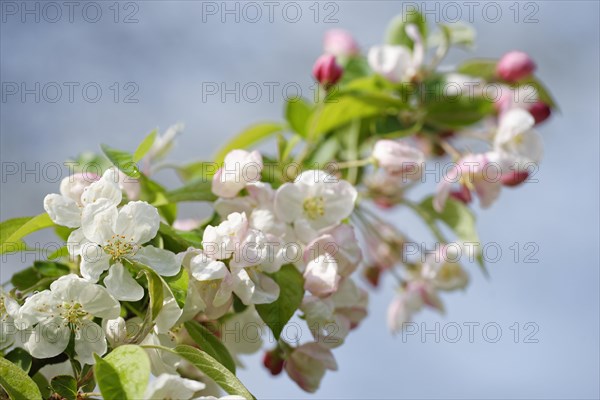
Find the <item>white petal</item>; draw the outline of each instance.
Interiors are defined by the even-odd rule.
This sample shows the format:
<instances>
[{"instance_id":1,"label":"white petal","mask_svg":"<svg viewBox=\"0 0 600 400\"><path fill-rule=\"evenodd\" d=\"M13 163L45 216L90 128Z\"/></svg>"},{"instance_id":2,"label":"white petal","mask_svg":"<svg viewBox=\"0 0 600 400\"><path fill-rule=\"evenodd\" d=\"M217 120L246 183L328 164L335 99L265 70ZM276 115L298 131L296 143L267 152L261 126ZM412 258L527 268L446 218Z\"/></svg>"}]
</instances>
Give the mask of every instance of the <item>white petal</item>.
<instances>
[{"instance_id":1,"label":"white petal","mask_svg":"<svg viewBox=\"0 0 600 400\"><path fill-rule=\"evenodd\" d=\"M110 267L111 256L108 255L102 248L95 244L87 241L81 248L81 254L80 271L82 276L87 280L91 282L97 282L101 274Z\"/></svg>"},{"instance_id":2,"label":"white petal","mask_svg":"<svg viewBox=\"0 0 600 400\"><path fill-rule=\"evenodd\" d=\"M322 254L307 264L304 274L305 280L305 289L309 291L313 294L321 297L329 295L337 290L339 279L340 279L337 273L338 267L333 257L328 254Z\"/></svg>"},{"instance_id":3,"label":"white petal","mask_svg":"<svg viewBox=\"0 0 600 400\"><path fill-rule=\"evenodd\" d=\"M107 352L107 344L105 334L100 325L88 320L84 320L79 328L75 333L75 348L76 358L83 364L93 365L95 362L93 355L95 353L101 356Z\"/></svg>"},{"instance_id":4,"label":"white petal","mask_svg":"<svg viewBox=\"0 0 600 400\"><path fill-rule=\"evenodd\" d=\"M174 297L165 289L164 291L165 299L161 310L155 321L155 331L160 334L165 334L169 332L182 314L182 309L180 309Z\"/></svg>"},{"instance_id":5,"label":"white petal","mask_svg":"<svg viewBox=\"0 0 600 400\"><path fill-rule=\"evenodd\" d=\"M64 301L72 301L80 303L85 311L96 317L113 319L118 317L120 312L120 306L119 302L115 300L105 288L97 284L91 283L84 279L80 278L73 274L62 277L52 283L50 287L55 296Z\"/></svg>"},{"instance_id":6,"label":"white petal","mask_svg":"<svg viewBox=\"0 0 600 400\"><path fill-rule=\"evenodd\" d=\"M137 301L144 297L144 289L131 275L124 267L121 263L115 263L109 270L109 272L104 281L107 291L116 299L122 301Z\"/></svg>"},{"instance_id":7,"label":"white petal","mask_svg":"<svg viewBox=\"0 0 600 400\"><path fill-rule=\"evenodd\" d=\"M141 244L148 242L155 237L158 231L160 223L160 217L156 208L145 202L139 201L131 202L122 207L118 214L115 227L115 232L126 237L136 243Z\"/></svg>"},{"instance_id":8,"label":"white petal","mask_svg":"<svg viewBox=\"0 0 600 400\"><path fill-rule=\"evenodd\" d=\"M65 226L72 228L76 228L80 226L81 222L81 210L75 201L66 197L56 194L49 194L44 199L44 208L50 217L50 218L55 224Z\"/></svg>"},{"instance_id":9,"label":"white petal","mask_svg":"<svg viewBox=\"0 0 600 400\"><path fill-rule=\"evenodd\" d=\"M84 235L89 240L97 244L104 245L111 239L115 232L115 225L117 220L118 212L117 207L107 199L101 199L84 207L81 218L81 224Z\"/></svg>"},{"instance_id":10,"label":"white petal","mask_svg":"<svg viewBox=\"0 0 600 400\"><path fill-rule=\"evenodd\" d=\"M190 262L190 270L193 277L200 281L205 281L219 279L223 279L228 273L227 268L223 262L214 260L203 254L201 254L194 257Z\"/></svg>"},{"instance_id":11,"label":"white petal","mask_svg":"<svg viewBox=\"0 0 600 400\"><path fill-rule=\"evenodd\" d=\"M274 205L276 215L281 221L288 222L293 222L301 216L303 211L303 201L304 199L299 187L292 183L286 183L277 189Z\"/></svg>"},{"instance_id":12,"label":"white petal","mask_svg":"<svg viewBox=\"0 0 600 400\"><path fill-rule=\"evenodd\" d=\"M140 248L135 255L130 257L130 258L150 267L160 275L165 276L173 276L179 273L181 266L180 261L175 254L167 250L162 249L149 245Z\"/></svg>"},{"instance_id":13,"label":"white petal","mask_svg":"<svg viewBox=\"0 0 600 400\"><path fill-rule=\"evenodd\" d=\"M118 171L114 168L109 168L103 175L100 180L91 184L91 185L84 189L81 199L82 204L86 205L91 204L101 199L105 199L111 204L116 206L122 201L122 194L119 185Z\"/></svg>"},{"instance_id":14,"label":"white petal","mask_svg":"<svg viewBox=\"0 0 600 400\"><path fill-rule=\"evenodd\" d=\"M145 399L152 400L175 399L186 400L190 399L195 393L205 388L205 384L197 381L183 378L177 375L167 374L161 374L149 384L144 397Z\"/></svg>"},{"instance_id":15,"label":"white petal","mask_svg":"<svg viewBox=\"0 0 600 400\"><path fill-rule=\"evenodd\" d=\"M26 350L35 358L50 358L56 356L65 350L70 340L70 330L63 322L62 318L56 318L39 324L33 329L27 332L26 337L23 344Z\"/></svg>"}]
</instances>

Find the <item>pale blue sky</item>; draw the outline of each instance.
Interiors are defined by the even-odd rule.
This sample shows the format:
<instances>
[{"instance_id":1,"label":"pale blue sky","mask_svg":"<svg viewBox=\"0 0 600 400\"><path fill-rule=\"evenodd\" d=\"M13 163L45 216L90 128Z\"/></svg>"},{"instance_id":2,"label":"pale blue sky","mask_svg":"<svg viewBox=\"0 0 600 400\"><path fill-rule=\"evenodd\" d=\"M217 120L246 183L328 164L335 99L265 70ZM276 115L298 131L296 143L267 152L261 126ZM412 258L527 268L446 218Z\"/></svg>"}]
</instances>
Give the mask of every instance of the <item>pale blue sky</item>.
<instances>
[{"instance_id":1,"label":"pale blue sky","mask_svg":"<svg viewBox=\"0 0 600 400\"><path fill-rule=\"evenodd\" d=\"M481 241L498 243L505 253L499 262L489 265L491 279L486 281L473 267L470 289L444 297L448 312L444 318L429 312L416 317L432 329L435 323L498 323L504 334L497 343L487 343L478 329L473 344L465 338L456 343L425 341L390 336L385 327L385 310L392 297L392 281L371 297L371 315L335 354L341 370L326 375L320 391L312 397L302 392L287 377L271 378L255 356L245 360L249 368L239 374L249 388L260 398L599 398L599 305L598 210L599 2L548 1L521 3L516 23L513 2L496 2L502 14L495 23L495 10L482 3L472 11L479 38L474 56L496 56L516 48L530 53L539 65L539 76L550 86L562 110L540 129L547 147L536 184L503 192L501 200L489 211L477 210ZM96 150L100 142L131 150L154 126L162 129L179 120L187 125L173 156L174 160L208 159L219 144L252 122L281 118L281 88L287 83L297 83L305 95L310 95L312 61L320 54L322 33L332 27L351 29L364 49L381 41L386 23L403 8L400 1L346 1L320 5L319 22L315 24L313 2L296 2L303 13L298 23L287 22L282 14L285 2L274 10L274 23L268 22L268 9L262 7L263 17L254 24L252 10L246 9L246 19L236 23L231 15L224 24L218 16L202 14L203 3L191 1L151 1L138 4L138 8L121 3L117 24L111 2L96 2L103 13L98 23L86 22L80 8L74 10L74 23L69 23L66 9L56 23L50 23L56 10L44 9L37 24L29 14L25 23L4 7L0 32L0 81L21 83L80 82L71 104L64 84L63 97L54 104L45 100L55 96L51 86L38 104L30 94L23 103L13 95L0 103L0 157L4 165L60 162L86 149ZM10 175L1 183L1 219L40 213L44 194L55 191L58 185L28 174L24 183ZM215 95L202 102L202 82L226 82L228 87L256 82L265 89L259 101L251 104L252 91L237 102L230 94L223 103ZM537 243L539 264L515 263L508 247L513 243ZM537 323L539 343L513 343L513 323ZM409 213L399 212L394 220L413 237L429 238L423 226ZM95 81L104 93L94 104L82 98L81 86ZM279 83L273 102L268 98L265 82ZM437 5L441 20L454 17L456 11ZM136 88L138 103L124 103L124 96ZM459 50L452 52L448 62L455 62L469 55ZM2 281L16 265L2 264ZM464 20L469 18L469 8L457 1ZM124 24L123 19L132 12L138 23ZM332 12L339 23L325 23L324 18ZM526 16L533 12L537 22L523 23ZM85 18L95 19L94 9L86 9ZM114 103L115 81L119 85L118 103ZM199 216L202 210L189 207L185 211ZM294 18L293 9L287 10L286 18ZM435 3L427 3L428 10L435 10Z\"/></svg>"}]
</instances>

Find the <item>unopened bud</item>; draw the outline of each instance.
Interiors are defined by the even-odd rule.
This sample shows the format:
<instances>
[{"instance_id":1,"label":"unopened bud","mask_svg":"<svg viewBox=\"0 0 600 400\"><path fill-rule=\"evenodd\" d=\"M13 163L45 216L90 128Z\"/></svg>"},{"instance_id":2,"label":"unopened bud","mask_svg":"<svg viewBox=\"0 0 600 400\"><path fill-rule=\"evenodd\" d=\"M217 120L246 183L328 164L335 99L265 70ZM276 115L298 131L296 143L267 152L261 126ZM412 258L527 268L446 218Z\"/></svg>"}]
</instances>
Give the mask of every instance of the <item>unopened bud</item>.
<instances>
[{"instance_id":1,"label":"unopened bud","mask_svg":"<svg viewBox=\"0 0 600 400\"><path fill-rule=\"evenodd\" d=\"M525 171L512 171L502 174L501 181L504 186L514 187L519 185L526 181L529 176L529 172Z\"/></svg>"},{"instance_id":2,"label":"unopened bud","mask_svg":"<svg viewBox=\"0 0 600 400\"><path fill-rule=\"evenodd\" d=\"M460 189L451 192L450 195L453 199L463 202L465 204L469 204L472 200L472 196L470 191L465 185L461 185Z\"/></svg>"},{"instance_id":3,"label":"unopened bud","mask_svg":"<svg viewBox=\"0 0 600 400\"><path fill-rule=\"evenodd\" d=\"M336 62L335 56L330 54L326 54L319 57L316 61L313 67L313 74L316 80L320 83L325 86L330 86L338 82L341 77L343 73L343 70Z\"/></svg>"},{"instance_id":4,"label":"unopened bud","mask_svg":"<svg viewBox=\"0 0 600 400\"><path fill-rule=\"evenodd\" d=\"M529 107L528 111L534 118L536 124L539 124L547 119L551 114L551 109L545 102L537 101Z\"/></svg>"},{"instance_id":5,"label":"unopened bud","mask_svg":"<svg viewBox=\"0 0 600 400\"><path fill-rule=\"evenodd\" d=\"M269 370L272 375L277 375L281 373L283 369L284 364L284 360L281 353L280 348L276 348L272 350L265 353L263 359L263 363L265 367Z\"/></svg>"},{"instance_id":6,"label":"unopened bud","mask_svg":"<svg viewBox=\"0 0 600 400\"><path fill-rule=\"evenodd\" d=\"M532 74L536 68L535 64L528 54L518 51L512 51L505 54L497 63L496 70L497 75L502 79L509 82L515 82Z\"/></svg>"},{"instance_id":7,"label":"unopened bud","mask_svg":"<svg viewBox=\"0 0 600 400\"><path fill-rule=\"evenodd\" d=\"M341 29L333 29L326 32L324 38L324 52L336 56L349 57L358 54L359 50L358 45L350 33Z\"/></svg>"},{"instance_id":8,"label":"unopened bud","mask_svg":"<svg viewBox=\"0 0 600 400\"><path fill-rule=\"evenodd\" d=\"M371 266L364 268L363 273L364 277L367 281L372 287L377 288L379 285L380 279L383 271L381 267L375 266Z\"/></svg>"}]
</instances>

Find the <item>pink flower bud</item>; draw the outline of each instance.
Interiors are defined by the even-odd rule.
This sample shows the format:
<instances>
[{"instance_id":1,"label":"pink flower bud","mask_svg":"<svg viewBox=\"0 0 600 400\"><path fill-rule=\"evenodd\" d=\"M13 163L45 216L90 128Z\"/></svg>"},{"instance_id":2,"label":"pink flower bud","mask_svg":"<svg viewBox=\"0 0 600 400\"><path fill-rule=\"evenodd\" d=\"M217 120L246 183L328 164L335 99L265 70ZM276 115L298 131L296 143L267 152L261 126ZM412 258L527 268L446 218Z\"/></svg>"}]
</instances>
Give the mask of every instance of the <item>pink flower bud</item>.
<instances>
[{"instance_id":1,"label":"pink flower bud","mask_svg":"<svg viewBox=\"0 0 600 400\"><path fill-rule=\"evenodd\" d=\"M467 186L463 185L461 185L460 189L450 192L450 196L456 200L463 202L465 204L469 204L472 200L472 196L470 191Z\"/></svg>"},{"instance_id":2,"label":"pink flower bud","mask_svg":"<svg viewBox=\"0 0 600 400\"><path fill-rule=\"evenodd\" d=\"M518 51L512 51L505 54L497 63L496 70L497 75L502 79L509 82L515 82L532 74L536 68L535 64L528 54Z\"/></svg>"},{"instance_id":3,"label":"pink flower bud","mask_svg":"<svg viewBox=\"0 0 600 400\"><path fill-rule=\"evenodd\" d=\"M506 173L502 174L501 179L503 185L511 187L517 186L521 184L526 181L529 176L529 171L511 171Z\"/></svg>"},{"instance_id":4,"label":"pink flower bud","mask_svg":"<svg viewBox=\"0 0 600 400\"><path fill-rule=\"evenodd\" d=\"M304 390L308 392L313 393L317 390L324 375L327 369L333 371L337 370L337 364L331 350L319 343L313 342L304 344L293 350L287 359L284 365L286 371L292 380L293 380Z\"/></svg>"},{"instance_id":5,"label":"pink flower bud","mask_svg":"<svg viewBox=\"0 0 600 400\"><path fill-rule=\"evenodd\" d=\"M529 107L528 111L534 118L536 124L539 124L547 119L551 114L551 109L545 102L537 101Z\"/></svg>"},{"instance_id":6,"label":"pink flower bud","mask_svg":"<svg viewBox=\"0 0 600 400\"><path fill-rule=\"evenodd\" d=\"M263 365L269 370L272 375L279 375L283 370L284 364L284 360L282 357L281 351L277 348L273 349L273 350L266 352L263 358Z\"/></svg>"},{"instance_id":7,"label":"pink flower bud","mask_svg":"<svg viewBox=\"0 0 600 400\"><path fill-rule=\"evenodd\" d=\"M343 70L336 62L335 56L330 54L326 54L319 57L316 61L313 67L313 74L316 80L323 85L328 86L332 85L338 82L341 77L343 73Z\"/></svg>"},{"instance_id":8,"label":"pink flower bud","mask_svg":"<svg viewBox=\"0 0 600 400\"><path fill-rule=\"evenodd\" d=\"M324 53L336 56L342 56L344 57L356 55L359 51L358 45L350 33L341 29L332 29L325 33L323 45L324 47Z\"/></svg>"},{"instance_id":9,"label":"pink flower bud","mask_svg":"<svg viewBox=\"0 0 600 400\"><path fill-rule=\"evenodd\" d=\"M404 179L415 180L421 176L421 168L425 160L424 154L419 149L404 142L384 139L376 142L373 151L372 156L377 162L379 166L386 170L386 172L392 175L399 175Z\"/></svg>"}]
</instances>

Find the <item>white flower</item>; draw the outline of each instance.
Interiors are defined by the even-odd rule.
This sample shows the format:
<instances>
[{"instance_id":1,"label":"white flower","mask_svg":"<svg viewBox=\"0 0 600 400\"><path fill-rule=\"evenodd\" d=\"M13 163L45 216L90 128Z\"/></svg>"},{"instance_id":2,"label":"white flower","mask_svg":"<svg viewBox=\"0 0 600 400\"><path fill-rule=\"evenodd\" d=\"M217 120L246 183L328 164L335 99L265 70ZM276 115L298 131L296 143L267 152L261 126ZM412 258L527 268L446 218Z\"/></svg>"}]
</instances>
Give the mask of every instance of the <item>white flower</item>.
<instances>
[{"instance_id":1,"label":"white flower","mask_svg":"<svg viewBox=\"0 0 600 400\"><path fill-rule=\"evenodd\" d=\"M393 82L408 82L417 74L423 63L424 53L422 39L418 30L414 25L410 24L406 28L407 33L414 43L413 52L407 47L399 45L385 45L375 46L370 49L368 53L368 63L372 70Z\"/></svg>"},{"instance_id":2,"label":"white flower","mask_svg":"<svg viewBox=\"0 0 600 400\"><path fill-rule=\"evenodd\" d=\"M438 250L427 255L424 262L421 273L423 279L431 281L435 288L439 290L453 290L465 288L468 283L469 279L468 275L458 262L461 250L458 244L440 246Z\"/></svg>"},{"instance_id":3,"label":"white flower","mask_svg":"<svg viewBox=\"0 0 600 400\"><path fill-rule=\"evenodd\" d=\"M172 399L185 400L191 399L195 393L205 388L205 384L197 381L183 378L178 375L168 374L162 374L150 382L146 390L144 397L145 400L168 400Z\"/></svg>"},{"instance_id":4,"label":"white flower","mask_svg":"<svg viewBox=\"0 0 600 400\"><path fill-rule=\"evenodd\" d=\"M54 223L72 228L78 228L81 224L81 216L83 208L87 205L91 204L100 199L106 199L112 204L117 205L121 202L122 194L119 185L118 173L116 169L112 168L106 171L100 179L94 174L78 174L64 178L61 182L60 187L60 194L50 194L45 197L44 202L44 208Z\"/></svg>"},{"instance_id":5,"label":"white flower","mask_svg":"<svg viewBox=\"0 0 600 400\"><path fill-rule=\"evenodd\" d=\"M304 271L305 281L305 289L318 296L326 296L336 291L338 283L341 277L347 277L357 268L362 259L362 254L352 227L346 224L342 224L333 228L321 231L321 235L306 246L303 256L306 267Z\"/></svg>"},{"instance_id":6,"label":"white flower","mask_svg":"<svg viewBox=\"0 0 600 400\"><path fill-rule=\"evenodd\" d=\"M205 311L208 315L214 316L215 313L218 314L226 312L232 303L233 280L230 272L222 261L215 260L208 256L201 250L190 250L190 257L183 264L188 267L193 279L198 282L197 286L200 296L207 307Z\"/></svg>"},{"instance_id":7,"label":"white flower","mask_svg":"<svg viewBox=\"0 0 600 400\"><path fill-rule=\"evenodd\" d=\"M337 225L352 213L357 196L357 191L349 182L337 178L321 170L308 170L299 175L293 183L286 183L277 190L275 201L275 211L278 218L282 221L293 224L298 238L306 242L315 238L319 230Z\"/></svg>"},{"instance_id":8,"label":"white flower","mask_svg":"<svg viewBox=\"0 0 600 400\"><path fill-rule=\"evenodd\" d=\"M227 154L224 160L223 165L213 176L212 187L212 192L219 197L230 198L234 197L249 183L259 181L263 165L262 157L258 151L233 150Z\"/></svg>"},{"instance_id":9,"label":"white flower","mask_svg":"<svg viewBox=\"0 0 600 400\"><path fill-rule=\"evenodd\" d=\"M62 353L68 345L72 332L74 333L76 358L83 364L94 364L93 353L103 355L107 349L106 337L103 329L93 321L94 318L113 319L118 318L120 311L120 303L112 297L104 287L89 282L72 274L61 277L52 283L49 290L45 290L29 297L19 311L19 324L22 329L27 329L23 347L35 358L50 358Z\"/></svg>"},{"instance_id":10,"label":"white flower","mask_svg":"<svg viewBox=\"0 0 600 400\"><path fill-rule=\"evenodd\" d=\"M494 146L500 156L512 160L517 169L524 170L533 163L540 163L543 153L543 143L540 135L536 131L532 129L535 123L533 116L528 112L519 108L515 108L506 112L501 116L500 121L496 135L494 139Z\"/></svg>"},{"instance_id":11,"label":"white flower","mask_svg":"<svg viewBox=\"0 0 600 400\"><path fill-rule=\"evenodd\" d=\"M330 348L336 347L341 345L351 329L355 328L367 314L368 295L365 291L357 287L355 283L350 279L345 279L340 285L339 290L335 292L332 296L325 298L321 298L314 296L305 297L300 308L304 312L306 320L315 340Z\"/></svg>"},{"instance_id":12,"label":"white flower","mask_svg":"<svg viewBox=\"0 0 600 400\"><path fill-rule=\"evenodd\" d=\"M180 265L174 253L150 245L146 246L141 246L155 237L160 226L160 218L155 207L140 201L128 203L119 210L109 200L101 199L85 207L82 216L82 229L72 232L69 243L80 243L69 251L81 256L80 270L83 277L92 282L97 282L102 272L110 268L108 275L104 280L105 287L118 299L125 301L136 301L143 297L143 289L132 277L123 264L123 260L140 263L150 267L162 276L174 276L180 271Z\"/></svg>"},{"instance_id":13,"label":"white flower","mask_svg":"<svg viewBox=\"0 0 600 400\"><path fill-rule=\"evenodd\" d=\"M387 318L388 327L392 333L396 333L404 328L404 324L410 321L414 313L418 311L425 305L441 312L445 311L434 287L428 282L422 280L410 281L403 290L388 307Z\"/></svg>"},{"instance_id":14,"label":"white flower","mask_svg":"<svg viewBox=\"0 0 600 400\"><path fill-rule=\"evenodd\" d=\"M15 338L16 330L15 320L18 316L20 306L16 301L0 288L0 348L6 347L12 344Z\"/></svg>"},{"instance_id":15,"label":"white flower","mask_svg":"<svg viewBox=\"0 0 600 400\"><path fill-rule=\"evenodd\" d=\"M501 177L501 166L493 162L496 158L496 153L489 152L484 154L469 154L460 159L443 177L437 188L433 203L435 210L441 213L445 206L446 201L451 192L452 187L456 184L460 185L466 196L470 200L471 192L476 192L482 208L488 208L498 198L502 186Z\"/></svg>"},{"instance_id":16,"label":"white flower","mask_svg":"<svg viewBox=\"0 0 600 400\"><path fill-rule=\"evenodd\" d=\"M337 364L333 355L330 349L318 343L306 343L293 350L286 360L284 368L292 380L293 380L304 390L311 393L316 392L327 369L335 371L337 368Z\"/></svg>"},{"instance_id":17,"label":"white flower","mask_svg":"<svg viewBox=\"0 0 600 400\"><path fill-rule=\"evenodd\" d=\"M158 135L155 140L153 144L148 152L145 157L149 164L162 160L172 148L174 143L175 138L182 132L184 128L184 124L178 123L169 127L162 135Z\"/></svg>"},{"instance_id":18,"label":"white flower","mask_svg":"<svg viewBox=\"0 0 600 400\"><path fill-rule=\"evenodd\" d=\"M424 153L415 147L410 145L403 141L387 140L378 140L375 144L372 155L378 165L384 169L390 175L400 176L404 181L409 180L417 180L421 175L421 171L425 161Z\"/></svg>"},{"instance_id":19,"label":"white flower","mask_svg":"<svg viewBox=\"0 0 600 400\"><path fill-rule=\"evenodd\" d=\"M248 222L246 214L234 212L228 215L226 220L225 220L215 227L210 225L206 227L203 235L202 244L205 253L212 258L219 260L230 258L237 249L242 241L245 237L248 229Z\"/></svg>"}]
</instances>

